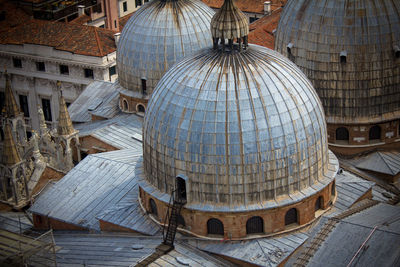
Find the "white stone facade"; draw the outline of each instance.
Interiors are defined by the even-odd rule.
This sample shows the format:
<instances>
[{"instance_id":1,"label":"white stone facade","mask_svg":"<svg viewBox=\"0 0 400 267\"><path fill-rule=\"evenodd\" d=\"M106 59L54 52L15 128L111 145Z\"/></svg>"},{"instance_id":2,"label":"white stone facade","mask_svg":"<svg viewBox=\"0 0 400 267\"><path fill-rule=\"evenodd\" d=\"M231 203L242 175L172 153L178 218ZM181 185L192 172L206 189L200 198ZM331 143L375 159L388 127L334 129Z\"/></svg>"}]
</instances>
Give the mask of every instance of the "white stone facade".
<instances>
[{"instance_id":1,"label":"white stone facade","mask_svg":"<svg viewBox=\"0 0 400 267\"><path fill-rule=\"evenodd\" d=\"M23 95L27 96L29 117L25 117L28 132L30 129L39 130L39 121L37 111L37 106L41 106L45 110L42 99L46 99L50 100L51 119L46 118L47 124L52 128L56 127L59 111L59 99L60 93L57 85L57 81L61 81L61 87L63 95L67 103L72 103L86 87L90 83L95 80L115 81L117 77L116 70L116 53L115 51L103 57L81 55L65 51L56 50L52 47L39 45L26 44L22 45L0 45L0 66L5 67L11 76L11 84L16 101L21 106L21 100L19 95ZM5 83L4 69L0 71L0 91L4 93ZM64 65L68 67L68 74L61 74L60 65ZM39 70L37 62L43 62L45 70ZM14 63L15 59L21 63L20 67ZM110 67L115 69L114 74L110 76L113 71ZM93 77L90 70L85 72L85 69L92 70Z\"/></svg>"}]
</instances>

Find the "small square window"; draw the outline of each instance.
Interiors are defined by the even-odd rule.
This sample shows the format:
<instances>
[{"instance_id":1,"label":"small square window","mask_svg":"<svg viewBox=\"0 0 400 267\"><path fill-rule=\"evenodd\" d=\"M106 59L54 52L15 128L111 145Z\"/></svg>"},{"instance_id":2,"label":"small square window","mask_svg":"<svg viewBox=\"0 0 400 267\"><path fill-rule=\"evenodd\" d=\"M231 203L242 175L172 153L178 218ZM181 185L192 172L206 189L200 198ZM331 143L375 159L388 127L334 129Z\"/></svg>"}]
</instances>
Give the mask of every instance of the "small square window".
<instances>
[{"instance_id":1,"label":"small square window","mask_svg":"<svg viewBox=\"0 0 400 267\"><path fill-rule=\"evenodd\" d=\"M13 58L13 66L16 68L22 68L22 63L21 59L15 58Z\"/></svg>"},{"instance_id":2,"label":"small square window","mask_svg":"<svg viewBox=\"0 0 400 267\"><path fill-rule=\"evenodd\" d=\"M142 1L140 0L135 0L135 7L141 6L142 5Z\"/></svg>"},{"instance_id":3,"label":"small square window","mask_svg":"<svg viewBox=\"0 0 400 267\"><path fill-rule=\"evenodd\" d=\"M43 62L36 62L36 67L37 71L41 71L44 72L45 70L45 63Z\"/></svg>"},{"instance_id":4,"label":"small square window","mask_svg":"<svg viewBox=\"0 0 400 267\"><path fill-rule=\"evenodd\" d=\"M66 65L60 65L60 74L69 75L69 67Z\"/></svg>"},{"instance_id":5,"label":"small square window","mask_svg":"<svg viewBox=\"0 0 400 267\"><path fill-rule=\"evenodd\" d=\"M84 69L84 72L85 78L89 78L93 79L94 77L93 70L91 69Z\"/></svg>"},{"instance_id":6,"label":"small square window","mask_svg":"<svg viewBox=\"0 0 400 267\"><path fill-rule=\"evenodd\" d=\"M123 2L123 11L126 12L127 10L127 2Z\"/></svg>"},{"instance_id":7,"label":"small square window","mask_svg":"<svg viewBox=\"0 0 400 267\"><path fill-rule=\"evenodd\" d=\"M113 66L109 68L109 75L110 77L116 74L116 66Z\"/></svg>"}]
</instances>

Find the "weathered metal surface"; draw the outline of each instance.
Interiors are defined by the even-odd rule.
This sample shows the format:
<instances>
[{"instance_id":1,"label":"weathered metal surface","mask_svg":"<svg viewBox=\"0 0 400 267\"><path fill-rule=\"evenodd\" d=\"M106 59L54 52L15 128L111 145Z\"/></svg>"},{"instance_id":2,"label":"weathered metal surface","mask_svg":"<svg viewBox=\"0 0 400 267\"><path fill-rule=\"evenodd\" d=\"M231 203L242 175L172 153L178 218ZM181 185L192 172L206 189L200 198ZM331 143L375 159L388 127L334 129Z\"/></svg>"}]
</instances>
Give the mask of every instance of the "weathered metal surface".
<instances>
[{"instance_id":1,"label":"weathered metal surface","mask_svg":"<svg viewBox=\"0 0 400 267\"><path fill-rule=\"evenodd\" d=\"M368 123L394 119L400 117L400 54L395 52L395 46L400 44L400 1L396 0L298 0L289 1L283 11L276 34L275 49L295 62L312 82L323 104L327 118L327 123ZM347 53L346 62L341 62L340 55ZM289 53L288 44L294 44Z\"/></svg>"},{"instance_id":2,"label":"weathered metal surface","mask_svg":"<svg viewBox=\"0 0 400 267\"><path fill-rule=\"evenodd\" d=\"M353 263L357 266L399 266L400 262L399 259L400 225L400 207L381 203L339 221L310 260L307 266L345 266L349 264L353 257L355 257ZM356 252L361 248L361 254Z\"/></svg>"},{"instance_id":3,"label":"weathered metal surface","mask_svg":"<svg viewBox=\"0 0 400 267\"><path fill-rule=\"evenodd\" d=\"M92 234L72 232L61 232L55 231L54 236L56 244L62 248L56 252L57 260L57 266L80 266L84 265L95 266L133 266L143 258L153 253L155 249L162 241L162 237L153 237L135 236L131 234L114 233L100 234ZM228 262L212 257L201 251L195 248L190 247L183 243L175 245L174 250L156 260L151 266L184 266L176 260L177 257L186 258L190 262L190 266L206 266L210 267L219 266L234 266ZM138 250L132 249L132 244L139 244L144 247Z\"/></svg>"},{"instance_id":4,"label":"weathered metal surface","mask_svg":"<svg viewBox=\"0 0 400 267\"><path fill-rule=\"evenodd\" d=\"M148 97L151 94L157 83L164 73L177 61L185 56L189 55L209 45L211 40L210 25L210 21L215 12L206 5L200 1L196 0L162 1L157 0L148 2L134 14L129 20L123 30L118 44L117 55L119 83L126 89L142 94L142 79L146 79L146 92Z\"/></svg>"},{"instance_id":5,"label":"weathered metal surface","mask_svg":"<svg viewBox=\"0 0 400 267\"><path fill-rule=\"evenodd\" d=\"M391 152L385 152L375 152L370 155L365 159L359 162L356 166L357 168L367 170L374 171L374 172L386 174L394 176L400 172L400 152L393 151Z\"/></svg>"},{"instance_id":6,"label":"weathered metal surface","mask_svg":"<svg viewBox=\"0 0 400 267\"><path fill-rule=\"evenodd\" d=\"M226 0L222 6L214 16L211 22L211 33L213 38L230 39L241 38L246 36L249 34L249 30L248 19L234 3L233 0Z\"/></svg>"},{"instance_id":7,"label":"weathered metal surface","mask_svg":"<svg viewBox=\"0 0 400 267\"><path fill-rule=\"evenodd\" d=\"M335 180L337 196L336 202L334 203L335 211L327 216L331 217L336 215L341 212L346 210L354 204L363 196L373 187L375 183L365 180L354 175L346 171L341 172L343 173L337 175Z\"/></svg>"},{"instance_id":8,"label":"weathered metal surface","mask_svg":"<svg viewBox=\"0 0 400 267\"><path fill-rule=\"evenodd\" d=\"M278 237L262 238L248 241L234 242L227 241L227 242L207 241L197 240L188 242L200 249L207 252L228 257L259 266L278 266L290 255L308 239L307 235L299 232Z\"/></svg>"},{"instance_id":9,"label":"weathered metal surface","mask_svg":"<svg viewBox=\"0 0 400 267\"><path fill-rule=\"evenodd\" d=\"M142 210L139 205L138 194L139 190L137 185L136 185L120 199L120 201L113 206L103 211L97 218L103 221L119 226L129 229L131 229L137 232L148 235L152 235L161 234L161 227L151 220ZM126 153L132 153L132 150L121 150L121 155L114 155L123 158Z\"/></svg>"},{"instance_id":10,"label":"weathered metal surface","mask_svg":"<svg viewBox=\"0 0 400 267\"><path fill-rule=\"evenodd\" d=\"M114 117L119 111L118 104L120 87L118 83L113 83L102 81L94 81L85 88L85 89L79 96L68 108L71 119L74 123L90 122L92 120L91 115L96 115L108 119Z\"/></svg>"},{"instance_id":11,"label":"weathered metal surface","mask_svg":"<svg viewBox=\"0 0 400 267\"><path fill-rule=\"evenodd\" d=\"M136 160L143 154L141 150L134 149L129 152L123 160L117 160L120 156L121 151L116 151L104 153L89 155L76 166L61 180L42 194L41 194L29 210L33 213L43 215L64 222L90 229L96 230L100 230L98 221L96 217L108 209L115 206L124 196L138 184L134 176Z\"/></svg>"},{"instance_id":12,"label":"weathered metal surface","mask_svg":"<svg viewBox=\"0 0 400 267\"><path fill-rule=\"evenodd\" d=\"M89 135L94 137L116 148L123 149L137 149L141 150L142 146L141 136L142 132L142 118L134 114L120 114L109 120L103 121L96 121L88 123L82 124L77 124L76 129L80 131L79 137L89 136Z\"/></svg>"},{"instance_id":13,"label":"weathered metal surface","mask_svg":"<svg viewBox=\"0 0 400 267\"><path fill-rule=\"evenodd\" d=\"M337 162L333 157L330 166L325 121L322 107L317 96L310 83L294 64L274 51L256 46L250 46L245 52L224 53L217 50L207 49L178 63L162 77L149 103L144 122L144 168L147 181L163 193L170 193L177 174L187 175L188 205L200 205L207 209L233 210L237 207L251 207L259 209L267 201L286 203L293 201L288 196L300 195L296 199L315 193L334 178Z\"/></svg>"}]
</instances>

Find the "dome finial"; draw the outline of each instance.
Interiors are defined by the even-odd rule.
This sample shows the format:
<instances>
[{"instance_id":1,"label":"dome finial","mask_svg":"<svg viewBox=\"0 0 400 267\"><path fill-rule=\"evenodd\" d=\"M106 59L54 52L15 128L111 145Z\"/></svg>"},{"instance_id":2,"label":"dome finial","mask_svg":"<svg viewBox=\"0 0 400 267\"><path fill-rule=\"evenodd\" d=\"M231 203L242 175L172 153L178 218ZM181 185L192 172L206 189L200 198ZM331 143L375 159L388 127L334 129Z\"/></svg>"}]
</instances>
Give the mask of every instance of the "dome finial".
<instances>
[{"instance_id":1,"label":"dome finial","mask_svg":"<svg viewBox=\"0 0 400 267\"><path fill-rule=\"evenodd\" d=\"M238 7L234 4L233 0L225 0L224 4L218 12L214 16L211 21L211 31L213 39L213 44L214 49L218 49L218 43L221 39L222 49L225 50L225 39L228 39L229 51L233 50L234 47L233 44L235 38L237 41L240 52L244 46L245 50L248 44L247 38L249 31L249 27L248 23L247 18Z\"/></svg>"}]
</instances>

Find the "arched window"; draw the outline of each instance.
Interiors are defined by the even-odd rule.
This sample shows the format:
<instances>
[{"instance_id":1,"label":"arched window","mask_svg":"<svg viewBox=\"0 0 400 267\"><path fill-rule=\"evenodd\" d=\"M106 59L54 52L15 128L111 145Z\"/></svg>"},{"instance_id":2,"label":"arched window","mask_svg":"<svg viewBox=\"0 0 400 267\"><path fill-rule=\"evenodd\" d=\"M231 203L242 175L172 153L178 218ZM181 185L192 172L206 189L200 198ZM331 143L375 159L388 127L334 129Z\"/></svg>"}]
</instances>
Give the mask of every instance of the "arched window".
<instances>
[{"instance_id":1,"label":"arched window","mask_svg":"<svg viewBox=\"0 0 400 267\"><path fill-rule=\"evenodd\" d=\"M372 141L380 140L381 138L381 130L380 126L376 125L372 127L371 127L369 131L369 140Z\"/></svg>"},{"instance_id":2,"label":"arched window","mask_svg":"<svg viewBox=\"0 0 400 267\"><path fill-rule=\"evenodd\" d=\"M154 216L158 216L157 206L154 200L152 199L151 198L149 202L150 204L150 213L156 215Z\"/></svg>"},{"instance_id":3,"label":"arched window","mask_svg":"<svg viewBox=\"0 0 400 267\"><path fill-rule=\"evenodd\" d=\"M322 209L323 205L323 197L321 196L319 196L315 203L315 211L319 211L318 210Z\"/></svg>"},{"instance_id":4,"label":"arched window","mask_svg":"<svg viewBox=\"0 0 400 267\"><path fill-rule=\"evenodd\" d=\"M224 235L224 228L223 224L220 220L213 218L212 218L207 221L207 233L210 234L220 235Z\"/></svg>"},{"instance_id":5,"label":"arched window","mask_svg":"<svg viewBox=\"0 0 400 267\"><path fill-rule=\"evenodd\" d=\"M138 112L145 112L145 108L142 104L138 104L137 109Z\"/></svg>"},{"instance_id":6,"label":"arched window","mask_svg":"<svg viewBox=\"0 0 400 267\"><path fill-rule=\"evenodd\" d=\"M336 140L345 141L349 142L349 132L346 127L341 127L336 129Z\"/></svg>"},{"instance_id":7,"label":"arched window","mask_svg":"<svg viewBox=\"0 0 400 267\"><path fill-rule=\"evenodd\" d=\"M129 109L128 103L126 99L123 99L123 107L124 111L128 111Z\"/></svg>"},{"instance_id":8,"label":"arched window","mask_svg":"<svg viewBox=\"0 0 400 267\"><path fill-rule=\"evenodd\" d=\"M288 210L285 216L285 225L289 225L294 223L298 223L297 216L297 210L295 208L291 208L293 209Z\"/></svg>"},{"instance_id":9,"label":"arched window","mask_svg":"<svg viewBox=\"0 0 400 267\"><path fill-rule=\"evenodd\" d=\"M347 51L344 50L340 52L340 62L342 63L346 63L347 61Z\"/></svg>"},{"instance_id":10,"label":"arched window","mask_svg":"<svg viewBox=\"0 0 400 267\"><path fill-rule=\"evenodd\" d=\"M254 216L247 220L246 226L246 230L247 234L263 233L264 231L263 219L261 217L257 216Z\"/></svg>"}]
</instances>

